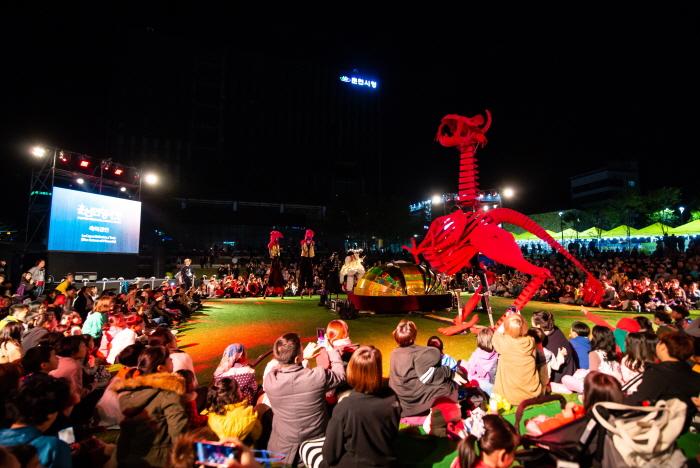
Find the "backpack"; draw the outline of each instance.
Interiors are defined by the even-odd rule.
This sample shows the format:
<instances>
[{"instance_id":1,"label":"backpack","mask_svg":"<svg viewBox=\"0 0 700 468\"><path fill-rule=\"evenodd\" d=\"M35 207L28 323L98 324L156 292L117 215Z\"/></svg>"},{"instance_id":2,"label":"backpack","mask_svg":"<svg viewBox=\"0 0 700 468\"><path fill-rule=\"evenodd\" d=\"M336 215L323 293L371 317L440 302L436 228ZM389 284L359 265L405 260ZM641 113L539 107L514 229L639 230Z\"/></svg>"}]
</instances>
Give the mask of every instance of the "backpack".
<instances>
[{"instance_id":1,"label":"backpack","mask_svg":"<svg viewBox=\"0 0 700 468\"><path fill-rule=\"evenodd\" d=\"M687 404L678 399L672 399L667 401L659 400L654 406L638 407L609 402L601 402L594 405L592 412L593 418L602 429L599 434L598 451L594 460L594 466L628 468L648 467L661 468L678 468L686 466L686 458L676 442L685 425Z\"/></svg>"}]
</instances>

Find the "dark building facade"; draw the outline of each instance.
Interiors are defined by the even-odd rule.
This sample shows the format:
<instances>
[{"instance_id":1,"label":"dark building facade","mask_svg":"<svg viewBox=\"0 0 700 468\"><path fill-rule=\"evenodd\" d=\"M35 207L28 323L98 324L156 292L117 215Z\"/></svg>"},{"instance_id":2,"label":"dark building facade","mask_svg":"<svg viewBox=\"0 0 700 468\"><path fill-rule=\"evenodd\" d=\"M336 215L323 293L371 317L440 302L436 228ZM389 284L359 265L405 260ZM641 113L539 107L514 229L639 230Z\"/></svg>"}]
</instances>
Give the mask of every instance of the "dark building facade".
<instances>
[{"instance_id":1,"label":"dark building facade","mask_svg":"<svg viewBox=\"0 0 700 468\"><path fill-rule=\"evenodd\" d=\"M609 163L606 167L571 177L571 191L574 204L581 207L587 207L611 201L625 191L631 191L639 193L639 174L637 161L618 161Z\"/></svg>"},{"instance_id":2,"label":"dark building facade","mask_svg":"<svg viewBox=\"0 0 700 468\"><path fill-rule=\"evenodd\" d=\"M287 59L213 47L207 49L149 31L127 33L115 40L114 67L111 89L107 156L118 162L154 170L162 177L161 194L175 198L230 200L287 204L328 205L335 197L352 196L362 193L379 195L381 188L380 84L376 78Z\"/></svg>"}]
</instances>

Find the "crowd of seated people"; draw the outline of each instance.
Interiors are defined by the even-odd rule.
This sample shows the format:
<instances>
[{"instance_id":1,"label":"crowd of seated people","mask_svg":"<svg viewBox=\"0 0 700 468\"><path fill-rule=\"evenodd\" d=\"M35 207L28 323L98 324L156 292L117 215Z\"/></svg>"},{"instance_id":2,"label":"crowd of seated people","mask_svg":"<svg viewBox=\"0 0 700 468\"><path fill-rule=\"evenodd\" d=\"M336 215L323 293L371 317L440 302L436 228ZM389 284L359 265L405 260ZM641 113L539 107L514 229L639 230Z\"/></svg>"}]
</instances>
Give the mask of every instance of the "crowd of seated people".
<instances>
[{"instance_id":1,"label":"crowd of seated people","mask_svg":"<svg viewBox=\"0 0 700 468\"><path fill-rule=\"evenodd\" d=\"M233 442L282 454L286 466L401 466L395 445L400 423L422 426L428 433L460 441L456 466L510 467L519 439L511 425L497 414L482 417L483 435L467 429L459 402L459 387L478 386L494 399L497 394L512 405L551 392L581 394L586 413L600 400L638 405L663 399L679 399L687 405L686 432L696 414L700 384L700 318L688 324L686 310L676 303L669 306L675 315L654 308L654 324L647 317L622 318L614 327L586 310L586 320L574 323L568 336L556 325L553 313L536 310L529 322L520 314L509 315L498 330L482 329L477 336L477 350L470 356L451 356L440 339L432 336L424 346L417 342L418 331L414 322L401 320L392 334L397 347L386 357L370 343L352 343L348 324L338 319L328 324L325 343L303 343L295 332L278 337L273 346L274 359L266 367L259 386L244 346L238 343L227 346L209 387L197 380L192 359L176 345L176 325L198 309L199 294L166 284L153 289L148 285L129 284L124 291L99 291L91 283L77 291L68 276L58 289L26 290L0 321L0 437L1 457L18 458L23 449L47 468L94 466L154 467L193 466L192 439ZM613 271L636 274L628 265L649 263L639 276L667 260L655 259L601 256L585 260L593 272L606 282ZM115 445L102 443L91 434L95 427L110 426L122 429ZM578 273L557 256L533 260L556 271ZM698 256L688 250L673 257L676 265L695 265ZM245 448L243 459L228 465L259 467ZM64 442L66 428L73 428L77 444L70 446ZM390 359L388 380L382 373L384 359ZM116 375L108 370L112 364L122 365Z\"/></svg>"},{"instance_id":2,"label":"crowd of seated people","mask_svg":"<svg viewBox=\"0 0 700 468\"><path fill-rule=\"evenodd\" d=\"M270 265L263 262L247 262L249 263L221 265L217 270L217 274L210 277L201 277L201 283L197 289L197 295L201 298L223 297L228 298L263 297L270 294L267 287L267 280L270 274ZM281 274L285 284L282 296L300 296L302 289L297 280L299 274L297 263L282 263ZM314 294L322 294L327 273L324 264L315 264L313 268L313 283L312 290Z\"/></svg>"},{"instance_id":3,"label":"crowd of seated people","mask_svg":"<svg viewBox=\"0 0 700 468\"><path fill-rule=\"evenodd\" d=\"M430 434L460 442L454 466L511 466L519 439L511 424L499 415L478 415L483 432L468 424L459 402L459 387L477 387L514 405L549 392L580 393L585 413L599 400L638 405L663 399L679 399L687 405L686 431L696 414L700 381L700 318L682 330L653 325L646 317L624 318L613 326L588 313L588 320L574 323L568 337L558 328L551 312L536 311L529 322L520 314L509 315L498 330L485 328L478 333L476 351L470 356L451 356L439 337L431 337L425 346L417 343L418 329L413 321L401 320L392 334L397 346L387 357L369 343L352 343L349 324L339 319L328 323L325 342L303 345L299 336L292 332L279 337L273 345L273 357L262 374L262 385L258 385L244 346L237 342L226 347L209 386L197 381L192 359L179 349L169 324L153 322L143 304L172 301L161 288L153 292L130 288L126 294L105 293L96 298L87 318L98 316L96 334L75 334L71 328L56 332L64 313L40 298L29 304L15 304L0 325L0 349L5 360L0 365L0 443L7 458L21 452L16 446L31 445L39 463L46 467L97 466L147 467L194 466L196 457L191 444L194 439L235 443L282 454L284 466L332 467L401 466L401 456L395 445L401 423L421 426ZM120 434L115 446L95 440L88 430L96 425L120 427ZM69 447L60 437L68 426L74 429L78 444ZM227 465L259 467L246 448L244 458ZM24 337L41 328L37 342L26 350ZM122 366L115 376L104 370L113 362ZM382 361L389 358L389 379L384 379ZM76 316L68 315L71 327Z\"/></svg>"},{"instance_id":4,"label":"crowd of seated people","mask_svg":"<svg viewBox=\"0 0 700 468\"><path fill-rule=\"evenodd\" d=\"M617 310L649 313L659 311L670 313L676 319L680 314L687 318L689 310L700 309L700 245L695 241L691 241L685 250L667 248L658 250L650 256L624 250L608 251L588 250L587 256L571 252L582 265L600 281L605 291L602 301L594 303L586 279L586 274L562 255L554 252L548 253L533 249L527 258L534 265L548 269L551 275L537 291L532 300L578 305L595 306ZM493 295L516 298L532 278L501 264L488 265L489 289ZM445 288L473 292L480 286L479 274L470 269L465 269L459 275L443 278Z\"/></svg>"}]
</instances>

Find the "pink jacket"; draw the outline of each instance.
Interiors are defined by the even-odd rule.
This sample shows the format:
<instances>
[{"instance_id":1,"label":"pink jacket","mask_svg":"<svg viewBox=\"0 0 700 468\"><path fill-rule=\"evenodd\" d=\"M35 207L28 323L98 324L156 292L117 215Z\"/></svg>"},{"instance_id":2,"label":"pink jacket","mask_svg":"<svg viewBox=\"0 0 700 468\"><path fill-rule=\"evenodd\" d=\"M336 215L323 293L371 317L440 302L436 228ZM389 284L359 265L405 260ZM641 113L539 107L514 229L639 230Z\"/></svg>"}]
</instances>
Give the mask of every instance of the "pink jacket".
<instances>
[{"instance_id":1,"label":"pink jacket","mask_svg":"<svg viewBox=\"0 0 700 468\"><path fill-rule=\"evenodd\" d=\"M68 379L76 393L82 398L86 396L95 389L96 382L87 387L83 387L83 368L79 361L68 357L59 356L58 358L59 364L57 369L49 373L56 378L60 378L62 377Z\"/></svg>"}]
</instances>

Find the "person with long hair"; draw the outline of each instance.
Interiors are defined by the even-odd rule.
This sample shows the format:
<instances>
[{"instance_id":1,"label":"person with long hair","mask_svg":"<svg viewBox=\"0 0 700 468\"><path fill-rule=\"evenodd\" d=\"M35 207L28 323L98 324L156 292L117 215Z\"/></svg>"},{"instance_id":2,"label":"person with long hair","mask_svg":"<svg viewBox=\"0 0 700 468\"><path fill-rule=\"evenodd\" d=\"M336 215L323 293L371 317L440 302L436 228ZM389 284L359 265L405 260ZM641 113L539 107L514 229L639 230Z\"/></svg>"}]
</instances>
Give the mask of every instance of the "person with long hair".
<instances>
[{"instance_id":1,"label":"person with long hair","mask_svg":"<svg viewBox=\"0 0 700 468\"><path fill-rule=\"evenodd\" d=\"M18 361L23 357L23 352L21 344L22 336L24 332L24 327L22 323L18 322L13 322L8 324L0 330L0 364Z\"/></svg>"},{"instance_id":2,"label":"person with long hair","mask_svg":"<svg viewBox=\"0 0 700 468\"><path fill-rule=\"evenodd\" d=\"M119 404L124 418L120 423L121 430L116 449L117 466L127 468L150 468L166 466L170 449L173 441L188 430L188 418L180 398L186 393L185 378L172 373L172 361L166 348L161 346L148 347L139 357L137 367L140 373L137 377L117 381L113 387L119 396Z\"/></svg>"},{"instance_id":3,"label":"person with long hair","mask_svg":"<svg viewBox=\"0 0 700 468\"><path fill-rule=\"evenodd\" d=\"M223 378L209 388L207 396L206 409L203 413L208 416L208 425L215 432L219 438L229 437L233 436L243 440L249 437L249 445L260 437L262 430L262 425L254 408L250 406L241 392L235 379Z\"/></svg>"},{"instance_id":4,"label":"person with long hair","mask_svg":"<svg viewBox=\"0 0 700 468\"><path fill-rule=\"evenodd\" d=\"M605 402L624 403L624 395L619 380L610 375L595 371L588 373L584 379L583 386L583 391L579 398L584 404L585 413L589 413L595 404L601 402Z\"/></svg>"},{"instance_id":5,"label":"person with long hair","mask_svg":"<svg viewBox=\"0 0 700 468\"><path fill-rule=\"evenodd\" d=\"M589 372L595 371L610 375L622 382L623 378L620 364L620 360L617 353L617 348L615 336L613 330L607 327L600 325L595 325L592 330L591 351L589 354ZM588 372L584 370L579 370L574 376L564 376L561 383L570 391L581 393L583 390L584 379Z\"/></svg>"},{"instance_id":6,"label":"person with long hair","mask_svg":"<svg viewBox=\"0 0 700 468\"><path fill-rule=\"evenodd\" d=\"M268 245L268 249L271 263L267 284L263 296L265 299L268 295L277 294L282 295L284 291L285 282L282 276L280 258L281 248L279 239L284 237L279 231L272 231L270 234L270 241ZM248 290L250 294L250 283L253 279L249 279ZM251 295L258 295L256 293Z\"/></svg>"},{"instance_id":7,"label":"person with long hair","mask_svg":"<svg viewBox=\"0 0 700 468\"><path fill-rule=\"evenodd\" d=\"M173 363L173 371L188 370L194 374L194 368L192 358L186 352L179 350L177 340L171 331L171 330L165 327L159 327L150 334L148 338L148 346L163 346L167 348L171 359ZM194 380L195 389L199 384L195 375Z\"/></svg>"},{"instance_id":8,"label":"person with long hair","mask_svg":"<svg viewBox=\"0 0 700 468\"><path fill-rule=\"evenodd\" d=\"M471 433L458 444L458 459L452 464L452 468L509 468L515 460L515 453L519 443L519 438L512 424L499 415L487 415L483 417L484 433L478 437Z\"/></svg>"},{"instance_id":9,"label":"person with long hair","mask_svg":"<svg viewBox=\"0 0 700 468\"><path fill-rule=\"evenodd\" d=\"M621 383L625 385L644 371L645 364L654 362L655 355L651 354L647 342L646 333L629 333L626 337L626 352L621 362ZM639 385L640 381L636 381L627 391L628 394L634 393ZM651 336L654 336L653 331Z\"/></svg>"}]
</instances>

